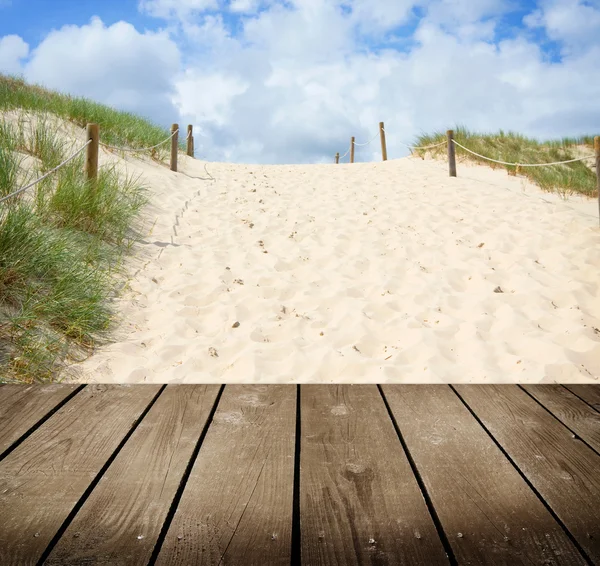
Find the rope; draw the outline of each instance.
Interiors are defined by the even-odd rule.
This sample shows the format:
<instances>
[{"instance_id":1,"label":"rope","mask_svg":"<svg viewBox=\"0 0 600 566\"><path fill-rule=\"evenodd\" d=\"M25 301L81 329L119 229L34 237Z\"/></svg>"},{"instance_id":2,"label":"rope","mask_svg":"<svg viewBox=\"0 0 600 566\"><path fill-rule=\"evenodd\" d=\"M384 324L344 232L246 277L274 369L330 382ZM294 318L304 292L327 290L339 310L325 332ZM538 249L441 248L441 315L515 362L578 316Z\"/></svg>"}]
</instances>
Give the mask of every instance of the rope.
<instances>
[{"instance_id":1,"label":"rope","mask_svg":"<svg viewBox=\"0 0 600 566\"><path fill-rule=\"evenodd\" d=\"M397 142L404 146L410 149L415 150L423 150L438 147L447 143L448 142L444 141L437 144L435 144L427 146L411 146L402 142Z\"/></svg>"},{"instance_id":2,"label":"rope","mask_svg":"<svg viewBox=\"0 0 600 566\"><path fill-rule=\"evenodd\" d=\"M60 164L51 170L35 181L26 186L21 188L14 192L4 197L0 198L0 203L1 203L10 198L25 191L40 182L46 178L51 174L69 162L82 152L91 142L93 140L88 140L87 143Z\"/></svg>"},{"instance_id":3,"label":"rope","mask_svg":"<svg viewBox=\"0 0 600 566\"><path fill-rule=\"evenodd\" d=\"M412 146L404 143L400 141L396 142L410 149L417 150L429 149L431 148L438 147L445 144L447 142L445 141L439 143L427 146ZM382 130L385 134L385 129L382 128Z\"/></svg>"},{"instance_id":4,"label":"rope","mask_svg":"<svg viewBox=\"0 0 600 566\"><path fill-rule=\"evenodd\" d=\"M378 135L379 137L379 131L372 139L365 143L360 143L354 142L354 145L359 146L364 146L370 144Z\"/></svg>"},{"instance_id":5,"label":"rope","mask_svg":"<svg viewBox=\"0 0 600 566\"><path fill-rule=\"evenodd\" d=\"M177 129L167 138L159 143L153 146L145 148L130 148L110 146L101 142L98 143L106 148L119 151L126 151L137 152L146 151L157 147L165 143L171 139L177 132L178 134L179 129Z\"/></svg>"},{"instance_id":6,"label":"rope","mask_svg":"<svg viewBox=\"0 0 600 566\"><path fill-rule=\"evenodd\" d=\"M349 153L351 148L349 148L345 154L339 158L340 160L344 158Z\"/></svg>"},{"instance_id":7,"label":"rope","mask_svg":"<svg viewBox=\"0 0 600 566\"><path fill-rule=\"evenodd\" d=\"M534 167L556 165L570 163L578 161L582 161L586 159L595 158L595 156L593 155L583 157L560 162L544 163L532 164L510 163L493 159L479 154L465 147L453 139L452 141L457 145L468 152L481 158L486 160L505 165L524 167Z\"/></svg>"}]
</instances>

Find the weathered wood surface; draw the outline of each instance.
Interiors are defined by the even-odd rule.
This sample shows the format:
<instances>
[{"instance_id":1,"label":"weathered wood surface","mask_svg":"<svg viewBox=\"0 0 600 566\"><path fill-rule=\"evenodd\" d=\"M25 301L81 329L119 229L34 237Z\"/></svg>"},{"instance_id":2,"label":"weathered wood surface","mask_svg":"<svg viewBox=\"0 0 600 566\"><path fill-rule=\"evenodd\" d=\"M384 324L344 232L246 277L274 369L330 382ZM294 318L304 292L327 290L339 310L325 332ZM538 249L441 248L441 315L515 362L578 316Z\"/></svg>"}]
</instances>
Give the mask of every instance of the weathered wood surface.
<instances>
[{"instance_id":1,"label":"weathered wood surface","mask_svg":"<svg viewBox=\"0 0 600 566\"><path fill-rule=\"evenodd\" d=\"M166 517L196 445L206 424L219 392L219 385L179 385L166 388L121 451L65 532L45 563L47 565L144 565L148 563Z\"/></svg>"},{"instance_id":2,"label":"weathered wood surface","mask_svg":"<svg viewBox=\"0 0 600 566\"><path fill-rule=\"evenodd\" d=\"M368 564L449 564L435 526L377 387L366 385L311 385L301 388L300 506L302 563L308 565L331 565L344 566Z\"/></svg>"},{"instance_id":3,"label":"weathered wood surface","mask_svg":"<svg viewBox=\"0 0 600 566\"><path fill-rule=\"evenodd\" d=\"M0 432L9 448L0 459L0 564L154 564L303 565L490 564L599 565L600 488L597 403L600 386L486 386L320 385L297 386L237 385L102 386L33 388L29 395L6 384L0 388Z\"/></svg>"},{"instance_id":4,"label":"weathered wood surface","mask_svg":"<svg viewBox=\"0 0 600 566\"><path fill-rule=\"evenodd\" d=\"M600 453L600 413L592 408L569 390L560 385L523 385L522 387L558 419L572 430L574 434L590 445L596 452Z\"/></svg>"},{"instance_id":5,"label":"weathered wood surface","mask_svg":"<svg viewBox=\"0 0 600 566\"><path fill-rule=\"evenodd\" d=\"M0 392L0 454L4 453L12 444L20 438L42 419L46 416L78 388L78 385L46 385L42 386L26 385L5 385Z\"/></svg>"},{"instance_id":6,"label":"weathered wood surface","mask_svg":"<svg viewBox=\"0 0 600 566\"><path fill-rule=\"evenodd\" d=\"M160 389L159 385L138 387L93 385L86 387L39 428L0 463L0 515L2 522L0 533L0 562L1 566L35 564L88 487Z\"/></svg>"},{"instance_id":7,"label":"weathered wood surface","mask_svg":"<svg viewBox=\"0 0 600 566\"><path fill-rule=\"evenodd\" d=\"M579 385L568 385L566 386L569 390L582 399L596 410L600 412L600 385L585 385L581 384Z\"/></svg>"},{"instance_id":8,"label":"weathered wood surface","mask_svg":"<svg viewBox=\"0 0 600 566\"><path fill-rule=\"evenodd\" d=\"M210 427L191 472L156 563L160 565L212 565L225 564L251 566L275 565L288 566L290 562L294 469L296 390L294 386L232 385L226 387Z\"/></svg>"},{"instance_id":9,"label":"weathered wood surface","mask_svg":"<svg viewBox=\"0 0 600 566\"><path fill-rule=\"evenodd\" d=\"M600 458L589 446L574 438L567 428L517 386L505 385L455 385L456 390L474 412L516 465L562 522L593 562L600 562Z\"/></svg>"},{"instance_id":10,"label":"weathered wood surface","mask_svg":"<svg viewBox=\"0 0 600 566\"><path fill-rule=\"evenodd\" d=\"M571 541L513 466L465 407L448 385L424 385L414 386L384 385L382 389L434 507L458 564L488 564L509 566L527 564L582 565L586 564Z\"/></svg>"}]
</instances>

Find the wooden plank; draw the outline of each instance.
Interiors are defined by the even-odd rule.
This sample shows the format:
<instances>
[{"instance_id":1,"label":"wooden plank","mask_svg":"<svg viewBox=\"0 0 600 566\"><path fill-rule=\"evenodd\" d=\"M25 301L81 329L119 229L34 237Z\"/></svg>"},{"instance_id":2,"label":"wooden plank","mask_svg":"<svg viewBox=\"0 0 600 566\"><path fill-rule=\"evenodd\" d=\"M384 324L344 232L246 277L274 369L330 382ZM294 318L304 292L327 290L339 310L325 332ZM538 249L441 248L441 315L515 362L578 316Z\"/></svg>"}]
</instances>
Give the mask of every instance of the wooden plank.
<instances>
[{"instance_id":1,"label":"wooden plank","mask_svg":"<svg viewBox=\"0 0 600 566\"><path fill-rule=\"evenodd\" d=\"M292 386L232 385L225 388L216 412L191 473L156 562L159 565L198 565L241 564L245 566L262 565L290 565L293 496L296 388Z\"/></svg>"},{"instance_id":2,"label":"wooden plank","mask_svg":"<svg viewBox=\"0 0 600 566\"><path fill-rule=\"evenodd\" d=\"M384 385L383 390L408 449L411 454L454 553L459 564L488 564L512 566L522 564L550 564L561 565L586 564L566 534L523 479L448 385Z\"/></svg>"},{"instance_id":3,"label":"wooden plank","mask_svg":"<svg viewBox=\"0 0 600 566\"><path fill-rule=\"evenodd\" d=\"M455 388L470 407L567 528L592 561L600 562L600 457L588 446L572 437L571 432L518 387L497 385L460 385Z\"/></svg>"},{"instance_id":4,"label":"wooden plank","mask_svg":"<svg viewBox=\"0 0 600 566\"><path fill-rule=\"evenodd\" d=\"M171 385L164 391L103 476L99 483L78 513L44 564L49 565L76 565L93 563L97 565L144 565L148 563L166 517L186 468L216 400L219 389L219 385Z\"/></svg>"},{"instance_id":5,"label":"wooden plank","mask_svg":"<svg viewBox=\"0 0 600 566\"><path fill-rule=\"evenodd\" d=\"M570 391L582 399L590 405L600 412L600 385L590 385L587 384L583 385L565 385Z\"/></svg>"},{"instance_id":6,"label":"wooden plank","mask_svg":"<svg viewBox=\"0 0 600 566\"><path fill-rule=\"evenodd\" d=\"M600 414L570 391L561 385L522 385L524 389L533 396L555 416L583 440L600 453Z\"/></svg>"},{"instance_id":7,"label":"wooden plank","mask_svg":"<svg viewBox=\"0 0 600 566\"><path fill-rule=\"evenodd\" d=\"M67 397L75 391L79 385L68 385L57 384L53 385L6 385L0 389L0 455L41 419L49 413Z\"/></svg>"},{"instance_id":8,"label":"wooden plank","mask_svg":"<svg viewBox=\"0 0 600 566\"><path fill-rule=\"evenodd\" d=\"M380 394L375 385L311 385L301 387L300 511L302 564L311 565L424 564L431 565L449 563L434 523Z\"/></svg>"},{"instance_id":9,"label":"wooden plank","mask_svg":"<svg viewBox=\"0 0 600 566\"><path fill-rule=\"evenodd\" d=\"M39 428L0 463L0 514L3 524L0 530L0 562L3 566L14 565L35 564L85 491L156 394L161 386L147 385L138 387L94 385L86 387Z\"/></svg>"}]
</instances>

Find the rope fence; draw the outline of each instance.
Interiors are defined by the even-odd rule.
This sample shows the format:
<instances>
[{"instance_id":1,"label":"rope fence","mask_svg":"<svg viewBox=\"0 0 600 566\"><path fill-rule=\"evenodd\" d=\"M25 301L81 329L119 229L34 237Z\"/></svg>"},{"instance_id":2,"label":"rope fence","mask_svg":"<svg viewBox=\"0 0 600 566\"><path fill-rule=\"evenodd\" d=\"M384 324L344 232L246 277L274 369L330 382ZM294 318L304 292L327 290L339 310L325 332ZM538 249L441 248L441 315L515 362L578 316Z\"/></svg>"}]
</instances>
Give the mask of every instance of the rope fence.
<instances>
[{"instance_id":1,"label":"rope fence","mask_svg":"<svg viewBox=\"0 0 600 566\"><path fill-rule=\"evenodd\" d=\"M25 191L34 186L48 177L53 173L71 161L77 156L85 149L91 144L91 140L88 140L85 145L80 148L74 153L69 157L57 166L52 169L46 173L41 177L29 184L1 198L0 199L0 203L1 203Z\"/></svg>"},{"instance_id":2,"label":"rope fence","mask_svg":"<svg viewBox=\"0 0 600 566\"><path fill-rule=\"evenodd\" d=\"M557 162L545 163L528 164L518 163L511 163L493 159L482 155L475 152L464 146L455 140L453 139L453 143L468 152L476 156L495 163L511 166L524 167L533 167L548 166L565 164L579 161L583 161L591 158L595 158L595 155L591 155L569 160Z\"/></svg>"},{"instance_id":3,"label":"rope fence","mask_svg":"<svg viewBox=\"0 0 600 566\"><path fill-rule=\"evenodd\" d=\"M129 152L138 152L147 151L153 149L162 145L171 139L174 135L178 133L178 128L176 131L164 140L152 146L144 148L131 148L125 147L111 146L102 142L98 142L101 146L107 149L118 151Z\"/></svg>"},{"instance_id":4,"label":"rope fence","mask_svg":"<svg viewBox=\"0 0 600 566\"><path fill-rule=\"evenodd\" d=\"M449 169L449 176L456 177L456 163L455 146L459 147L465 151L481 159L503 165L516 167L517 173L521 167L539 167L554 166L595 159L595 165L597 181L599 216L600 220L600 136L594 137L594 154L568 160L545 163L513 163L495 159L480 154L466 147L454 139L454 134L453 130L447 130L447 140L435 144L424 146L414 146L401 142L396 142L412 150L425 150L447 145L447 149ZM335 163L339 164L341 159L350 153L349 163L354 163L354 146L368 146L377 136L376 135L365 143L355 143L355 137L351 138L350 146L347 152L342 156L337 153L335 157ZM387 161L386 136L386 132L384 128L384 122L379 122L379 135L381 140L382 156L383 161Z\"/></svg>"},{"instance_id":5,"label":"rope fence","mask_svg":"<svg viewBox=\"0 0 600 566\"><path fill-rule=\"evenodd\" d=\"M178 135L179 129L178 124L173 124L171 128L171 133L167 138L155 145L144 148L135 148L111 146L99 141L99 126L96 124L87 124L87 142L61 163L36 180L1 198L0 199L0 204L26 191L42 181L67 164L85 150L87 149L85 171L87 179L93 183L97 179L99 148L101 146L109 150L128 152L141 152L154 149L166 143L171 140L170 170L177 172ZM187 141L186 154L191 157L194 157L194 146L193 129L192 125L188 125L187 130L186 143Z\"/></svg>"}]
</instances>

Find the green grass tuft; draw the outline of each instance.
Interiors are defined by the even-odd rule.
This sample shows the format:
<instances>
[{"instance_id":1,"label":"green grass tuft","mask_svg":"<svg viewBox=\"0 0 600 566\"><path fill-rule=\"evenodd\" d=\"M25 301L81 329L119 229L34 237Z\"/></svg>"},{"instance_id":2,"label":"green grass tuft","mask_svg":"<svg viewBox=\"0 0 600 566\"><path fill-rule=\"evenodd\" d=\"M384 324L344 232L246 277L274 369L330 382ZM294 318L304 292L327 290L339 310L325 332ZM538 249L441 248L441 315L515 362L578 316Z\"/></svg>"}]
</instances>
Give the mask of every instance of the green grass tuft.
<instances>
[{"instance_id":1,"label":"green grass tuft","mask_svg":"<svg viewBox=\"0 0 600 566\"><path fill-rule=\"evenodd\" d=\"M84 129L89 122L99 124L101 142L114 146L137 148L144 148L152 146L162 141L170 135L170 131L155 124L149 120L128 112L120 111L82 97L74 97L48 90L40 86L27 84L22 78L0 75L0 110L31 110L37 113L49 113L69 121ZM156 159L162 159L168 154L169 146L168 141L155 152ZM182 129L179 133L180 147L185 150L185 133Z\"/></svg>"},{"instance_id":2,"label":"green grass tuft","mask_svg":"<svg viewBox=\"0 0 600 566\"><path fill-rule=\"evenodd\" d=\"M486 134L473 132L462 126L454 128L454 137L456 141L475 152L487 157L511 163L547 163L559 161L566 161L580 157L586 154L593 155L593 136L587 136L540 142L517 133L500 131L495 134ZM565 195L577 193L592 197L598 197L596 175L590 167L594 160L589 160L545 167L520 167L518 173L528 178L544 190ZM496 164L471 154L455 145L457 158L461 158L487 165L493 168L503 168L513 175L517 173L516 166ZM446 132L436 132L432 134L424 134L418 137L415 146L426 146L435 144L446 140ZM437 157L446 156L446 145L428 150L415 150L416 154L423 157L427 152ZM578 148L583 148L583 154L578 153Z\"/></svg>"},{"instance_id":3,"label":"green grass tuft","mask_svg":"<svg viewBox=\"0 0 600 566\"><path fill-rule=\"evenodd\" d=\"M124 256L139 236L139 220L141 211L148 201L147 193L140 180L120 173L115 166L100 168L96 183L87 182L83 173L85 157L81 154L34 187L0 204L0 382L57 381L70 361L84 357L109 336L115 316L110 306L121 276ZM63 162L77 147L64 141L58 131L59 123L51 115L69 119L82 127L89 122L103 122L105 134L114 144L143 146L161 141L169 133L139 118L87 101L58 94L0 76L0 111L25 111L11 122L0 115L0 196L8 195Z\"/></svg>"}]
</instances>

